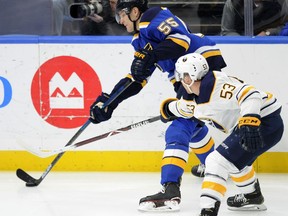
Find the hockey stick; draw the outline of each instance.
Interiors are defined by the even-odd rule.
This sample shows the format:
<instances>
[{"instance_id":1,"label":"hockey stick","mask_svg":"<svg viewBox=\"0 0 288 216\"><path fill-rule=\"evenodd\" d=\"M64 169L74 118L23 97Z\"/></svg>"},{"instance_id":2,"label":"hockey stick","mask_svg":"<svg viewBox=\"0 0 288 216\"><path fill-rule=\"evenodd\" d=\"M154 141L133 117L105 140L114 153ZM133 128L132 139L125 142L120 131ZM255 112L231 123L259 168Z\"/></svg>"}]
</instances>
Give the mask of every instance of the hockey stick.
<instances>
[{"instance_id":1,"label":"hockey stick","mask_svg":"<svg viewBox=\"0 0 288 216\"><path fill-rule=\"evenodd\" d=\"M41 150L45 155L46 156L42 155L42 157L49 157L53 155L68 151L68 150L72 150L78 147L97 141L116 135L120 133L128 131L132 129L140 127L154 122L160 120L160 116L156 116L136 123L131 124L127 126L114 130L105 133L91 138L87 139L59 149L55 150Z\"/></svg>"},{"instance_id":2,"label":"hockey stick","mask_svg":"<svg viewBox=\"0 0 288 216\"><path fill-rule=\"evenodd\" d=\"M36 179L29 175L28 173L21 169L17 169L16 173L17 177L24 181L25 182L27 187L31 187L38 186L43 180L46 176L56 164L64 154L66 152L60 152L55 158L46 169L39 179ZM104 109L109 105L119 96L135 81L129 81L124 85L109 98L103 105L102 109ZM91 120L87 120L75 134L68 142L65 146L70 146L79 136L87 127L91 122L89 121Z\"/></svg>"}]
</instances>

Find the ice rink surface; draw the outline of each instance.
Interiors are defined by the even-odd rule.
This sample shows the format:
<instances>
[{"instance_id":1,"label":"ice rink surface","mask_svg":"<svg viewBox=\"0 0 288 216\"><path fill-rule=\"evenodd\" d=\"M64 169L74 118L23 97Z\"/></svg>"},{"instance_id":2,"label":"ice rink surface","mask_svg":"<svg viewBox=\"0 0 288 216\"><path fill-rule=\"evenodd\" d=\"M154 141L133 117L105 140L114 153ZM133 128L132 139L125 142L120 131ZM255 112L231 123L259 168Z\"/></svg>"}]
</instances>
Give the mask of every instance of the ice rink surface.
<instances>
[{"instance_id":1,"label":"ice rink surface","mask_svg":"<svg viewBox=\"0 0 288 216\"><path fill-rule=\"evenodd\" d=\"M25 183L16 176L16 172L0 172L0 214L4 216L33 216L37 215L42 216L112 216L147 216L154 215L158 216L162 215L181 216L198 216L200 211L199 198L202 179L193 176L189 173L185 173L183 177L181 189L182 194L181 209L179 212L169 213L142 213L137 210L139 199L144 196L153 194L159 191L161 187L159 183L160 179L160 173L125 173L119 172L115 173L107 172L56 172L52 170L46 177L39 186L31 188L25 186ZM219 211L220 216L242 215L265 216L288 216L288 201L288 174L258 174L262 190L268 210L261 212L232 212L227 210L226 199L229 196L237 192L237 188L229 180L228 185L228 191ZM32 176L37 179L42 175L42 172L27 172Z\"/></svg>"}]
</instances>

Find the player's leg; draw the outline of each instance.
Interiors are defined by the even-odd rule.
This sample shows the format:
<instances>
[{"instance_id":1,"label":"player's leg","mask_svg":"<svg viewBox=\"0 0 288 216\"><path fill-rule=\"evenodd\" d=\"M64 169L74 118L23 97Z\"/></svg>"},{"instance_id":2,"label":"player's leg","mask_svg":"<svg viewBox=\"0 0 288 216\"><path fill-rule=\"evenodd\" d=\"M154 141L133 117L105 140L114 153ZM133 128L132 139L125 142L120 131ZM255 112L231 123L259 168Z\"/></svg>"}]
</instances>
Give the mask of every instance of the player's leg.
<instances>
[{"instance_id":1,"label":"player's leg","mask_svg":"<svg viewBox=\"0 0 288 216\"><path fill-rule=\"evenodd\" d=\"M179 204L181 200L180 186L181 180L189 155L189 142L198 123L192 120L188 119L179 118L179 119L174 120L168 128L165 137L166 145L163 156L162 160L161 175L161 184L163 188L160 192L149 196L147 196L141 199L139 205L139 210L144 211L175 211L179 210Z\"/></svg>"},{"instance_id":2,"label":"player's leg","mask_svg":"<svg viewBox=\"0 0 288 216\"><path fill-rule=\"evenodd\" d=\"M264 204L264 198L261 192L260 185L258 179L256 178L254 170L252 166L248 166L254 162L257 157L275 145L279 142L283 134L283 122L279 114L281 110L277 110L277 111L261 119L261 132L264 144L263 147L258 149L255 153L251 153L247 152L240 147L241 146L236 144L229 147L230 151L226 151L224 146L219 146L218 150L222 152L224 156L234 163L240 171L231 173L231 178L236 185L239 189L241 193L234 196L228 198L227 201L228 209L233 210L267 210ZM237 135L237 129L235 132L236 137L230 137L230 139L236 139ZM237 152L237 154L231 154L232 151Z\"/></svg>"},{"instance_id":3,"label":"player's leg","mask_svg":"<svg viewBox=\"0 0 288 216\"><path fill-rule=\"evenodd\" d=\"M214 150L215 143L210 133L208 128L205 124L201 124L195 129L196 133L195 133L190 141L190 147L195 154L198 158L200 162L201 163L192 167L191 172L194 176L200 177L204 177L205 167L205 160L208 155Z\"/></svg>"},{"instance_id":4,"label":"player's leg","mask_svg":"<svg viewBox=\"0 0 288 216\"><path fill-rule=\"evenodd\" d=\"M221 202L225 194L226 189L226 185L222 183L218 178L227 180L227 176L225 176L219 172L225 170L230 175L232 180L236 185L240 189L241 193L227 199L227 204L230 210L265 210L264 200L254 169L250 164L257 158L258 154L247 152L239 144L239 137L236 129L232 134L225 139L217 148L214 152L209 155L206 160L206 168L205 177L203 182L201 198L202 211L210 210L211 206L211 198L215 200L215 207L219 206L216 202ZM216 207L215 209L216 213L218 211ZM210 214L214 216L218 214ZM210 183L204 183L208 181ZM210 201L210 208L209 204Z\"/></svg>"},{"instance_id":5,"label":"player's leg","mask_svg":"<svg viewBox=\"0 0 288 216\"><path fill-rule=\"evenodd\" d=\"M219 209L221 203L225 195L227 188L227 179L230 172L234 173L233 178L232 176L233 181L237 182L239 187L243 186L242 187L243 194L239 194L232 197L228 198L227 202L229 210L267 210L266 206L263 204L264 200L260 188L259 183L257 179L254 171L252 167L247 167L241 171L230 162L226 159L216 150L207 157L206 162L206 167L205 176L202 184L202 188L200 200L201 210L200 216L217 216Z\"/></svg>"},{"instance_id":6,"label":"player's leg","mask_svg":"<svg viewBox=\"0 0 288 216\"><path fill-rule=\"evenodd\" d=\"M217 216L220 205L225 195L227 188L227 182L229 171L235 168L233 164L226 159L216 150L207 156L206 161L206 165L205 176L203 180L201 193L200 200L201 211L200 215L211 216Z\"/></svg>"},{"instance_id":7,"label":"player's leg","mask_svg":"<svg viewBox=\"0 0 288 216\"><path fill-rule=\"evenodd\" d=\"M239 144L239 135L236 129L232 134L225 139L217 148L217 149L208 155L206 159L206 165L205 176L203 181L200 202L202 210L200 215L215 216L218 214L219 207L222 200L227 190L226 185L227 178L230 173L234 174L235 181L243 180L243 187L247 185L244 184L249 182L252 186L247 186L246 190L249 193L255 191L252 185L256 181L256 179L254 171L247 168L247 170L243 170L247 165L252 163L258 155L256 154L245 151ZM239 176L236 175L240 172Z\"/></svg>"}]
</instances>

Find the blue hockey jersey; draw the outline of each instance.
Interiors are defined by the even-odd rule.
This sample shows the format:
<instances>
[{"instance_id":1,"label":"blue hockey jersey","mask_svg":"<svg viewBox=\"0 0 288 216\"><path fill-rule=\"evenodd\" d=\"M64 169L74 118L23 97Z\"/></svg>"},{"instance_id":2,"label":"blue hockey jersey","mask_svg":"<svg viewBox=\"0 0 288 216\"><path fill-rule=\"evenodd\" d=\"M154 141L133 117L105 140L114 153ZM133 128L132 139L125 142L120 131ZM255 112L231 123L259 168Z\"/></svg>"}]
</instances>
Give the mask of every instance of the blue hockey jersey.
<instances>
[{"instance_id":1,"label":"blue hockey jersey","mask_svg":"<svg viewBox=\"0 0 288 216\"><path fill-rule=\"evenodd\" d=\"M137 51L144 48L152 50L157 50L160 46L162 50L161 59L157 62L163 72L169 72L168 76L170 80L174 78L175 63L179 57L188 53L200 53L207 59L210 69L215 70L220 70L226 66L225 62L218 47L216 46L215 42L201 34L192 34L181 19L171 13L169 9L162 7L152 7L146 11L141 18L139 26L139 32L134 35L132 40L132 44L135 50ZM182 52L180 56L174 55L171 59L171 49L177 53L177 49L184 49L184 53ZM168 40L171 42L164 44L171 46L165 48L161 47L161 43ZM155 70L155 67L150 70Z\"/></svg>"}]
</instances>

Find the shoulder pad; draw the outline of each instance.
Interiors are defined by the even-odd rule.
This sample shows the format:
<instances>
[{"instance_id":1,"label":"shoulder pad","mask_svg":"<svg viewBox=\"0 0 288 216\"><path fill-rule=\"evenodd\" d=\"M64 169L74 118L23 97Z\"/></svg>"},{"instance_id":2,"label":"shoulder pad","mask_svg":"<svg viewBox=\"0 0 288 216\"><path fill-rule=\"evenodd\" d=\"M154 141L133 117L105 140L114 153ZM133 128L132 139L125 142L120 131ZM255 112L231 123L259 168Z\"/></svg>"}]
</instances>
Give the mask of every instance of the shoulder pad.
<instances>
[{"instance_id":1,"label":"shoulder pad","mask_svg":"<svg viewBox=\"0 0 288 216\"><path fill-rule=\"evenodd\" d=\"M144 12L140 22L149 22L154 19L154 17L163 9L160 7L154 7L150 8L146 11Z\"/></svg>"}]
</instances>

